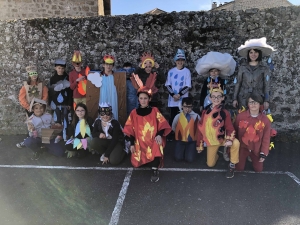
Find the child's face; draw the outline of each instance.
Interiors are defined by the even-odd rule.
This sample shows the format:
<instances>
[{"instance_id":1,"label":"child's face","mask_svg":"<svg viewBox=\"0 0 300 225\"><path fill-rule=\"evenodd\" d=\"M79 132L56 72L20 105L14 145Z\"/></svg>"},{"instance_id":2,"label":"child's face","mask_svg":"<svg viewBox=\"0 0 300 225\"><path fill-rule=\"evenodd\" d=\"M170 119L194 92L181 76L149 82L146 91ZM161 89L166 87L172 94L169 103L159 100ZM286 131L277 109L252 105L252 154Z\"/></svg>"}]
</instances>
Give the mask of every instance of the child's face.
<instances>
[{"instance_id":1,"label":"child's face","mask_svg":"<svg viewBox=\"0 0 300 225\"><path fill-rule=\"evenodd\" d=\"M185 103L183 103L182 107L184 114L190 113L192 110L193 106L192 105L188 105Z\"/></svg>"},{"instance_id":2,"label":"child's face","mask_svg":"<svg viewBox=\"0 0 300 225\"><path fill-rule=\"evenodd\" d=\"M184 59L180 59L176 60L176 66L178 69L182 69L184 65L185 61Z\"/></svg>"},{"instance_id":3,"label":"child's face","mask_svg":"<svg viewBox=\"0 0 300 225\"><path fill-rule=\"evenodd\" d=\"M105 73L109 75L110 74L112 73L113 65L113 64L108 63L104 63L104 67Z\"/></svg>"},{"instance_id":4,"label":"child's face","mask_svg":"<svg viewBox=\"0 0 300 225\"><path fill-rule=\"evenodd\" d=\"M39 104L35 105L33 107L33 112L35 116L39 117L43 115L44 113L44 106Z\"/></svg>"},{"instance_id":5,"label":"child's face","mask_svg":"<svg viewBox=\"0 0 300 225\"><path fill-rule=\"evenodd\" d=\"M210 77L215 78L219 76L220 72L218 69L212 69L209 71Z\"/></svg>"},{"instance_id":6,"label":"child's face","mask_svg":"<svg viewBox=\"0 0 300 225\"><path fill-rule=\"evenodd\" d=\"M224 96L219 92L213 92L210 94L210 98L209 96L211 103L212 101L213 106L217 106L221 104L224 99Z\"/></svg>"},{"instance_id":7,"label":"child's face","mask_svg":"<svg viewBox=\"0 0 300 225\"><path fill-rule=\"evenodd\" d=\"M148 95L144 93L140 93L138 97L139 102L141 106L141 108L145 108L146 107L149 105L150 99Z\"/></svg>"},{"instance_id":8,"label":"child's face","mask_svg":"<svg viewBox=\"0 0 300 225\"><path fill-rule=\"evenodd\" d=\"M85 113L85 109L79 106L78 108L77 106L77 109L75 111L76 114L79 119L83 119L85 115L86 111Z\"/></svg>"},{"instance_id":9,"label":"child's face","mask_svg":"<svg viewBox=\"0 0 300 225\"><path fill-rule=\"evenodd\" d=\"M248 102L248 106L251 111L259 111L260 106L259 102L257 102L251 98L249 98Z\"/></svg>"},{"instance_id":10,"label":"child's face","mask_svg":"<svg viewBox=\"0 0 300 225\"><path fill-rule=\"evenodd\" d=\"M150 73L152 69L152 62L150 60L146 60L144 63L146 73Z\"/></svg>"},{"instance_id":11,"label":"child's face","mask_svg":"<svg viewBox=\"0 0 300 225\"><path fill-rule=\"evenodd\" d=\"M112 113L113 112L100 112L100 116L102 121L104 122L108 122L110 119L111 121Z\"/></svg>"},{"instance_id":12,"label":"child's face","mask_svg":"<svg viewBox=\"0 0 300 225\"><path fill-rule=\"evenodd\" d=\"M81 71L81 67L82 63L75 63L73 62L72 64L77 72L80 72Z\"/></svg>"},{"instance_id":13,"label":"child's face","mask_svg":"<svg viewBox=\"0 0 300 225\"><path fill-rule=\"evenodd\" d=\"M61 66L56 66L55 69L56 70L58 75L63 75L65 70L65 67Z\"/></svg>"}]
</instances>

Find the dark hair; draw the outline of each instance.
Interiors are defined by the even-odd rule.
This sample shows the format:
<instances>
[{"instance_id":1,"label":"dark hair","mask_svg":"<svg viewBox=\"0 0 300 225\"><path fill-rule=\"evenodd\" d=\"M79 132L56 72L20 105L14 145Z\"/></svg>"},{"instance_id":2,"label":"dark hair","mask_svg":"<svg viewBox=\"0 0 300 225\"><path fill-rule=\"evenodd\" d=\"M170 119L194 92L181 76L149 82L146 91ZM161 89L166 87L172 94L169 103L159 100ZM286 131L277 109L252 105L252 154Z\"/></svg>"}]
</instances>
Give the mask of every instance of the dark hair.
<instances>
[{"instance_id":1,"label":"dark hair","mask_svg":"<svg viewBox=\"0 0 300 225\"><path fill-rule=\"evenodd\" d=\"M254 100L254 101L259 103L261 106L263 103L263 99L261 95L260 97L260 95L255 93L251 93L251 95L250 93L247 99L248 103L250 98Z\"/></svg>"},{"instance_id":2,"label":"dark hair","mask_svg":"<svg viewBox=\"0 0 300 225\"><path fill-rule=\"evenodd\" d=\"M138 98L140 94L143 93L145 94L150 98L153 96L148 93L149 92L143 91L139 91L141 92L137 92L137 96Z\"/></svg>"},{"instance_id":3,"label":"dark hair","mask_svg":"<svg viewBox=\"0 0 300 225\"><path fill-rule=\"evenodd\" d=\"M258 61L262 61L262 51L257 49L253 49L255 52L259 53L259 55L257 59L255 60ZM247 61L250 62L251 62L251 60L249 56L249 53L252 49L250 49L249 51L248 49L247 57Z\"/></svg>"},{"instance_id":4,"label":"dark hair","mask_svg":"<svg viewBox=\"0 0 300 225\"><path fill-rule=\"evenodd\" d=\"M132 64L129 62L125 62L123 65L123 67L132 67Z\"/></svg>"},{"instance_id":5,"label":"dark hair","mask_svg":"<svg viewBox=\"0 0 300 225\"><path fill-rule=\"evenodd\" d=\"M80 107L84 108L85 112L84 118L86 122L87 125L88 114L87 107L83 102L82 104L81 102L77 104L74 110L75 111L73 117L72 124L74 128L75 128L79 120L79 119L76 114L76 110L79 106Z\"/></svg>"},{"instance_id":6,"label":"dark hair","mask_svg":"<svg viewBox=\"0 0 300 225\"><path fill-rule=\"evenodd\" d=\"M26 81L29 86L31 83L31 78L32 77L28 76L27 81ZM37 84L42 82L39 78L39 76L37 76L36 82Z\"/></svg>"},{"instance_id":7,"label":"dark hair","mask_svg":"<svg viewBox=\"0 0 300 225\"><path fill-rule=\"evenodd\" d=\"M46 113L46 104L42 104L43 110L44 108L44 113ZM32 112L33 110L33 108L37 105L33 105L31 109Z\"/></svg>"},{"instance_id":8,"label":"dark hair","mask_svg":"<svg viewBox=\"0 0 300 225\"><path fill-rule=\"evenodd\" d=\"M185 102L186 105L192 105L193 103L193 99L190 97L185 97L183 98L182 99L182 106Z\"/></svg>"}]
</instances>

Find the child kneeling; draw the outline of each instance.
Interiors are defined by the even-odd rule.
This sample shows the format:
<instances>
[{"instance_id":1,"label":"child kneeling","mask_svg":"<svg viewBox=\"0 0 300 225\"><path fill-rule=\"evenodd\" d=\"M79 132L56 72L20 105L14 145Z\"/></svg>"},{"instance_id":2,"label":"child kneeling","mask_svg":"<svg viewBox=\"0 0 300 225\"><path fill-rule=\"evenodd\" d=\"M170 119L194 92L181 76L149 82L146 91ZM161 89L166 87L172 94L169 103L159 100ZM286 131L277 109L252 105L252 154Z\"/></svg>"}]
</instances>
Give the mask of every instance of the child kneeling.
<instances>
[{"instance_id":1,"label":"child kneeling","mask_svg":"<svg viewBox=\"0 0 300 225\"><path fill-rule=\"evenodd\" d=\"M175 148L175 160L178 161L186 160L188 162L192 162L196 155L196 137L197 125L200 119L200 116L192 110L193 106L192 105L193 100L189 97L182 98L182 112L176 115L173 121L172 125L172 129L175 133L175 139L176 143Z\"/></svg>"},{"instance_id":2,"label":"child kneeling","mask_svg":"<svg viewBox=\"0 0 300 225\"><path fill-rule=\"evenodd\" d=\"M31 149L33 152L32 160L38 160L41 153L45 150L41 147L43 145L46 149L50 153L57 156L62 156L64 153L64 148L60 144L54 143L54 139L50 140L50 144L42 144L42 132L42 128L51 128L55 126L60 126L60 124L54 124L54 122L51 114L45 112L47 102L41 99L33 98L29 110L34 113L28 118L27 123L29 133L29 137L25 139L24 144L27 148Z\"/></svg>"}]
</instances>

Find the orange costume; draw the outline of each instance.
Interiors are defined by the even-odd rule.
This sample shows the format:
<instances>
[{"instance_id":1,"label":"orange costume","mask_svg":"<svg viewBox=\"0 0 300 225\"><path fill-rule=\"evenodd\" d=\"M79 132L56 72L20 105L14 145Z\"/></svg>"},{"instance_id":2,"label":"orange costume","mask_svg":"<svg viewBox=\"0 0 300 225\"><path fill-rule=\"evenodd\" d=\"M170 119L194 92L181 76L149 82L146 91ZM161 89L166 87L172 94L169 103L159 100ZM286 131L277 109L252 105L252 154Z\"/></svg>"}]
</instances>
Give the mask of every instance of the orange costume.
<instances>
[{"instance_id":1,"label":"orange costume","mask_svg":"<svg viewBox=\"0 0 300 225\"><path fill-rule=\"evenodd\" d=\"M131 136L135 138L135 143L134 143L136 151L135 153L131 155L131 162L134 167L138 167L149 162L153 161L155 157L159 157L163 158L163 149L166 143L166 136L171 132L171 128L166 120L159 111L156 107L153 107L151 113L145 116L138 115L135 108L130 114L128 120L127 120L123 131L127 136ZM158 145L154 139L159 131L164 130L162 137L162 144Z\"/></svg>"},{"instance_id":2,"label":"orange costume","mask_svg":"<svg viewBox=\"0 0 300 225\"><path fill-rule=\"evenodd\" d=\"M48 87L44 86L42 82L39 82L38 78L35 81L31 80L29 85L26 80L25 82L24 80L24 85L21 89L19 93L19 101L22 107L29 112L30 110L30 103L34 97L35 98L42 99L42 100L47 101L48 97ZM33 76L38 77L38 75L36 71L36 66L29 66L25 68L28 73L29 77Z\"/></svg>"}]
</instances>

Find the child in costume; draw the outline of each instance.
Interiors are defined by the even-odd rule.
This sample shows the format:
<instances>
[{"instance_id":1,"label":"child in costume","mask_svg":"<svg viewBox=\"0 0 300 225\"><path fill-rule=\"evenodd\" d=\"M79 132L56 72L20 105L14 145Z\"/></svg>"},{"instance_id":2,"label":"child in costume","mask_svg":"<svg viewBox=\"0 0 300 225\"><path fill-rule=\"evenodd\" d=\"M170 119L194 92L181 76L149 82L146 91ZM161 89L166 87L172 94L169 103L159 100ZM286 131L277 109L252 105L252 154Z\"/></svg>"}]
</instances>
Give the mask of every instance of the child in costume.
<instances>
[{"instance_id":1,"label":"child in costume","mask_svg":"<svg viewBox=\"0 0 300 225\"><path fill-rule=\"evenodd\" d=\"M28 127L29 137L24 140L24 145L33 151L33 155L31 159L34 160L38 160L41 154L44 150L40 147L42 147L42 129L45 128L50 128L55 126L57 127L61 127L60 123L55 125L51 114L45 112L47 102L41 99L33 98L30 105L29 110L33 113L26 122ZM62 156L64 153L64 149L61 145L54 143L54 139L52 139L49 144L43 144L43 145L48 151L50 153L57 156Z\"/></svg>"},{"instance_id":2,"label":"child in costume","mask_svg":"<svg viewBox=\"0 0 300 225\"><path fill-rule=\"evenodd\" d=\"M181 103L181 99L184 97L188 97L189 91L191 87L191 75L190 70L185 67L184 66L185 61L186 59L184 50L180 49L179 48L174 58L174 62L176 63L176 67L172 68L168 73L167 79L165 85L166 86L169 93L168 104L168 106L170 110L170 115L169 124L172 125L174 117L178 114L179 110L179 106ZM170 137L171 140L174 137Z\"/></svg>"},{"instance_id":3,"label":"child in costume","mask_svg":"<svg viewBox=\"0 0 300 225\"><path fill-rule=\"evenodd\" d=\"M47 101L48 97L48 89L39 78L38 75L36 66L28 66L27 65L26 70L28 74L28 80L23 82L24 86L20 89L19 96L19 101L21 105L25 110L27 119L32 113L30 108L30 104L33 98L43 99L41 100ZM25 147L24 142L21 142L15 145L19 148Z\"/></svg>"},{"instance_id":4,"label":"child in costume","mask_svg":"<svg viewBox=\"0 0 300 225\"><path fill-rule=\"evenodd\" d=\"M270 93L270 79L271 73L268 65L262 62L262 57L270 55L275 49L266 43L266 38L264 37L259 39L251 39L245 42L246 43L238 48L238 53L243 57L247 59L247 62L242 63L238 71L238 75L234 82L236 84L233 97L233 106L241 108L244 106L245 107L248 105L247 100L247 96L252 93L256 93L264 97L264 102L263 107L266 111L269 107Z\"/></svg>"},{"instance_id":5,"label":"child in costume","mask_svg":"<svg viewBox=\"0 0 300 225\"><path fill-rule=\"evenodd\" d=\"M222 103L224 99L224 95L222 89L220 84L218 88L210 87L210 100L212 103L205 108L202 113L200 121L198 125L198 130L197 145L197 149L199 153L203 150L203 143L205 142L207 146L207 165L210 167L214 167L218 159L218 150L220 146L230 147L230 162L226 176L228 178L234 177L235 164L239 162L239 141L235 137L235 131L231 121L231 117L229 112L225 109Z\"/></svg>"},{"instance_id":6,"label":"child in costume","mask_svg":"<svg viewBox=\"0 0 300 225\"><path fill-rule=\"evenodd\" d=\"M238 114L235 121L234 126L236 130L238 138L241 144L239 152L239 162L236 166L236 170L243 171L245 167L247 157L249 156L251 159L253 167L256 172L261 172L263 169L263 163L268 155L271 135L271 122L265 114L260 111L260 107L263 103L263 98L259 94L251 93L247 100L249 109Z\"/></svg>"},{"instance_id":7,"label":"child in costume","mask_svg":"<svg viewBox=\"0 0 300 225\"><path fill-rule=\"evenodd\" d=\"M67 133L67 128L69 123L68 119L68 115L72 106L72 93L69 87L70 87L69 76L65 71L66 63L63 59L56 59L55 62L55 70L54 75L50 78L49 89L49 102L50 106L53 111L53 118L56 123L63 125L63 130L60 135L56 137L55 142L59 142L62 139L67 140L66 131Z\"/></svg>"},{"instance_id":8,"label":"child in costume","mask_svg":"<svg viewBox=\"0 0 300 225\"><path fill-rule=\"evenodd\" d=\"M200 99L200 113L202 113L203 109L213 102L210 101L210 87L215 88L220 87L223 91L224 95L226 95L226 89L227 79L235 72L236 63L231 55L227 53L209 52L197 61L196 70L199 75L206 78L204 82L201 90ZM230 160L227 152L227 148L224 148L223 155L225 162Z\"/></svg>"},{"instance_id":9,"label":"child in costume","mask_svg":"<svg viewBox=\"0 0 300 225\"><path fill-rule=\"evenodd\" d=\"M97 72L90 72L87 78L96 88L99 88L99 100L97 104L97 105L90 106L94 108L104 102L108 102L111 104L112 108L112 112L115 119L119 119L118 108L118 95L117 90L115 84L115 77L113 69L115 61L115 57L111 55L105 55L103 58L103 64L102 62L103 70L101 73ZM92 115L96 117L98 116L96 115ZM118 78L117 76L116 81Z\"/></svg>"},{"instance_id":10,"label":"child in costume","mask_svg":"<svg viewBox=\"0 0 300 225\"><path fill-rule=\"evenodd\" d=\"M192 105L193 101L191 97L186 97L182 99L182 111L178 114L175 117L172 124L172 129L175 133L175 160L178 161L186 160L187 162L191 162L195 159L196 153L196 140L197 136L196 134L197 130L197 126L200 119L200 116L192 110L193 106Z\"/></svg>"},{"instance_id":11,"label":"child in costume","mask_svg":"<svg viewBox=\"0 0 300 225\"><path fill-rule=\"evenodd\" d=\"M139 79L138 75L133 74L132 80L135 88L138 88L138 93L139 107L131 112L125 124L123 131L127 139L131 143L130 150L132 154L131 157L131 162L134 167L138 167L145 165L152 167L151 182L157 182L159 178L158 168L162 166L162 161L164 153L163 151L166 141L166 135L170 134L171 128L166 120L156 107L152 107L148 104L150 103L152 94L158 90L154 85L156 77L156 74L151 74L148 78L144 87L142 80Z\"/></svg>"},{"instance_id":12,"label":"child in costume","mask_svg":"<svg viewBox=\"0 0 300 225\"><path fill-rule=\"evenodd\" d=\"M74 105L73 103L74 109L76 104L81 103L79 102L86 104L86 78L87 74L85 73L85 69L82 68L82 59L80 51L75 50L72 59L72 64L74 68L69 74L70 89L73 90L73 97Z\"/></svg>"},{"instance_id":13,"label":"child in costume","mask_svg":"<svg viewBox=\"0 0 300 225\"><path fill-rule=\"evenodd\" d=\"M87 155L88 147L90 140L92 136L91 134L93 121L89 116L88 118L88 113L86 105L82 103L78 103L75 108L75 112L73 118L73 120L68 130L68 136L72 138L66 142L66 152L68 153L67 157L70 158L74 156L81 158Z\"/></svg>"},{"instance_id":14,"label":"child in costume","mask_svg":"<svg viewBox=\"0 0 300 225\"><path fill-rule=\"evenodd\" d=\"M97 118L93 126L93 130L92 135L93 138L91 142L91 148L97 152L102 155L100 159L106 165L109 161L113 165L119 164L123 159L125 155L124 146L125 148L125 141L123 132L120 124L117 120L113 119L112 111L112 107L107 103L101 103L98 110L100 118Z\"/></svg>"},{"instance_id":15,"label":"child in costume","mask_svg":"<svg viewBox=\"0 0 300 225\"><path fill-rule=\"evenodd\" d=\"M226 94L226 89L227 79L235 72L236 63L230 54L226 53L213 52L209 52L197 61L197 64L195 69L200 76L206 78L204 82L201 90L200 101L200 113L208 104L212 104L209 100L209 91L210 91L209 87L212 85L216 87L220 86L222 89L225 96Z\"/></svg>"},{"instance_id":16,"label":"child in costume","mask_svg":"<svg viewBox=\"0 0 300 225\"><path fill-rule=\"evenodd\" d=\"M159 70L159 65L155 60L153 56L150 52L144 52L141 57L141 61L138 68L135 70L135 74L137 74L144 85L148 77L152 74L156 74L157 76L156 81L156 85L165 83L165 77L164 77L162 72L160 71ZM158 105L158 95L157 93L152 95L150 105L153 106L157 107Z\"/></svg>"}]
</instances>

